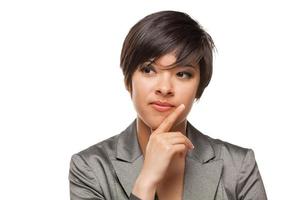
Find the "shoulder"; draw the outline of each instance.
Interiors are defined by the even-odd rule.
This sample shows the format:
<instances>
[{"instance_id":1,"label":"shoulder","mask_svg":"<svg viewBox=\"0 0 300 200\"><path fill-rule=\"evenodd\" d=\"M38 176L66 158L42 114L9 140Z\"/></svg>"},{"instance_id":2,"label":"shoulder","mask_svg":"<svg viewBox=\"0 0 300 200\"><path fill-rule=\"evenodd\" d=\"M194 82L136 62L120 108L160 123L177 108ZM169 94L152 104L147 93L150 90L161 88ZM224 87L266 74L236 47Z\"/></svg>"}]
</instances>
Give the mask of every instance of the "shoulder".
<instances>
[{"instance_id":1,"label":"shoulder","mask_svg":"<svg viewBox=\"0 0 300 200\"><path fill-rule=\"evenodd\" d=\"M99 142L84 149L79 152L75 153L72 157L73 159L77 157L79 157L87 162L93 162L93 160L95 160L99 161L99 159L105 160L110 158L115 157L116 149L116 145L120 134L118 134Z\"/></svg>"},{"instance_id":2,"label":"shoulder","mask_svg":"<svg viewBox=\"0 0 300 200\"><path fill-rule=\"evenodd\" d=\"M229 164L233 165L238 168L242 163L248 153L253 151L251 149L239 146L220 139L216 139L204 134L189 123L188 126L188 136L194 144L198 145L199 147L198 154L207 154L211 155L210 159L216 160L220 160L220 159L224 161L224 164Z\"/></svg>"},{"instance_id":3,"label":"shoulder","mask_svg":"<svg viewBox=\"0 0 300 200\"><path fill-rule=\"evenodd\" d=\"M210 137L206 136L214 150L215 154L214 160L222 160L223 164L222 183L227 190L232 192L230 193L238 195L238 199L267 199L266 194L263 183L257 164L255 157L254 152L251 148L246 148L218 139L214 139Z\"/></svg>"},{"instance_id":4,"label":"shoulder","mask_svg":"<svg viewBox=\"0 0 300 200\"><path fill-rule=\"evenodd\" d=\"M214 160L222 160L223 162L223 173L224 181L229 183L237 182L241 179L243 179L241 177L248 173L250 174L253 170L257 168L257 164L255 158L254 152L251 148L247 148L236 145L219 139L215 139L205 135L206 139L207 138L211 145L214 151L215 155Z\"/></svg>"},{"instance_id":5,"label":"shoulder","mask_svg":"<svg viewBox=\"0 0 300 200\"><path fill-rule=\"evenodd\" d=\"M206 135L203 135L207 138L211 145L215 153L215 159L221 159L223 160L225 165L231 165L237 170L239 170L245 161L246 157L252 157L253 162L254 160L254 153L252 149L239 146L223 140L219 139L212 138Z\"/></svg>"},{"instance_id":6,"label":"shoulder","mask_svg":"<svg viewBox=\"0 0 300 200\"><path fill-rule=\"evenodd\" d=\"M132 137L136 137L135 130L135 119L127 128L115 135L97 143L73 155L71 160L80 160L86 163L86 165L87 165L95 167L99 167L99 165L106 165L112 167L111 163L119 158L119 155L125 152L125 153L129 151L134 147L132 146L137 146L138 148L138 142L137 145L132 144L135 139Z\"/></svg>"},{"instance_id":7,"label":"shoulder","mask_svg":"<svg viewBox=\"0 0 300 200\"><path fill-rule=\"evenodd\" d=\"M111 162L113 158L115 153L116 143L120 134L118 134L106 139L91 146L83 150L72 155L70 163L69 176L71 196L75 196L86 195L88 194L94 197L95 195L99 198L96 199L102 199L104 194L106 194L109 190L106 188L113 188L115 177L114 171Z\"/></svg>"},{"instance_id":8,"label":"shoulder","mask_svg":"<svg viewBox=\"0 0 300 200\"><path fill-rule=\"evenodd\" d=\"M208 136L206 136L210 142L215 152L216 158L224 159L225 158L229 157L235 161L238 162L242 162L245 157L249 151L253 151L249 148L242 147L220 139L215 139Z\"/></svg>"},{"instance_id":9,"label":"shoulder","mask_svg":"<svg viewBox=\"0 0 300 200\"><path fill-rule=\"evenodd\" d=\"M102 194L102 189L100 185L106 185L108 184L106 179L103 179L103 177L109 177L110 180L114 180L113 178L114 176L112 168L112 164L111 162L114 158L115 153L116 143L120 134L118 134L106 139L91 146L81 151L76 153L71 156L70 165L70 169L69 178L70 182L74 182L76 186L80 183L86 185L86 184L95 189L95 191L101 190L98 192Z\"/></svg>"}]
</instances>

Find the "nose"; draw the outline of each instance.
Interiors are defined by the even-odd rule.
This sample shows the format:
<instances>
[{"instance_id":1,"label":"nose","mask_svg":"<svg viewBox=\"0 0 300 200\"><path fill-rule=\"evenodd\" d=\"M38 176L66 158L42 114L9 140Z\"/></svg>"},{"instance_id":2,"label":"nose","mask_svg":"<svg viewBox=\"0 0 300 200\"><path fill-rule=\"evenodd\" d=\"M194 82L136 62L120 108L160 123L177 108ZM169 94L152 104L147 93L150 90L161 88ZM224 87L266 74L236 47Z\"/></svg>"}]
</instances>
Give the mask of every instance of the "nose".
<instances>
[{"instance_id":1,"label":"nose","mask_svg":"<svg viewBox=\"0 0 300 200\"><path fill-rule=\"evenodd\" d=\"M173 96L174 94L173 86L171 85L173 85L171 79L171 77L170 77L166 75L167 76L160 77L158 80L157 85L155 90L155 94L163 96Z\"/></svg>"}]
</instances>

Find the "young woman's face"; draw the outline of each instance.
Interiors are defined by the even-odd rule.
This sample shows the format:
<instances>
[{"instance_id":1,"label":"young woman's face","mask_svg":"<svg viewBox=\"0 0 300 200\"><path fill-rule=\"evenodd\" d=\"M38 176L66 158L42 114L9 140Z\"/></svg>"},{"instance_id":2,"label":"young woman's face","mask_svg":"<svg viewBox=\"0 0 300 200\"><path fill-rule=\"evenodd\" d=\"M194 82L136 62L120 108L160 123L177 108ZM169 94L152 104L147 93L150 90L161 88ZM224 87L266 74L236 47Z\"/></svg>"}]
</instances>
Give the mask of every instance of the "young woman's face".
<instances>
[{"instance_id":1,"label":"young woman's face","mask_svg":"<svg viewBox=\"0 0 300 200\"><path fill-rule=\"evenodd\" d=\"M132 88L131 92L132 100L139 118L149 127L154 130L158 127L168 114L170 114L175 108L181 104L185 104L185 110L178 118L174 125L178 124L185 120L193 104L199 83L200 79L199 66L191 63L191 65L170 67L168 66L176 62L176 58L174 54L170 53L160 57L151 63L151 61L147 62L135 71L132 77ZM161 105L161 103L166 103L170 105Z\"/></svg>"}]
</instances>

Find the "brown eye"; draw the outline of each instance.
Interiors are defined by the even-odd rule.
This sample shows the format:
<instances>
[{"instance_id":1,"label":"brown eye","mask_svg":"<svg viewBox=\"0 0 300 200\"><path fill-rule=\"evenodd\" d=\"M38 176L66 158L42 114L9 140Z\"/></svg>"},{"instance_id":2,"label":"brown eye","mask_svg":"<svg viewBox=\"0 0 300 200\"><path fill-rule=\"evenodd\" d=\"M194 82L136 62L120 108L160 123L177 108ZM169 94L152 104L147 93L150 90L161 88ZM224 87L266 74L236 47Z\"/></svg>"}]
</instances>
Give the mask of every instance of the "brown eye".
<instances>
[{"instance_id":1,"label":"brown eye","mask_svg":"<svg viewBox=\"0 0 300 200\"><path fill-rule=\"evenodd\" d=\"M188 72L186 72L182 71L184 72L179 72L178 71L177 76L181 78L186 78L184 79L188 78L187 79L192 77L192 74Z\"/></svg>"},{"instance_id":2,"label":"brown eye","mask_svg":"<svg viewBox=\"0 0 300 200\"><path fill-rule=\"evenodd\" d=\"M140 69L141 72L146 74L150 74L152 70L153 71L154 71L153 67L149 65L145 66L142 66Z\"/></svg>"}]
</instances>

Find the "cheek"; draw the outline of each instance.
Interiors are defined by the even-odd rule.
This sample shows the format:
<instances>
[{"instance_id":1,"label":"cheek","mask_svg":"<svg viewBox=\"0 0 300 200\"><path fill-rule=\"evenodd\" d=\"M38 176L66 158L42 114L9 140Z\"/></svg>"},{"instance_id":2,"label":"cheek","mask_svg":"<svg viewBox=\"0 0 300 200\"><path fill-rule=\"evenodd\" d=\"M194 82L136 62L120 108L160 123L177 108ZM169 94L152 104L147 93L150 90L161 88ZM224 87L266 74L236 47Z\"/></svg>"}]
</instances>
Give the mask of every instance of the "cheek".
<instances>
[{"instance_id":1,"label":"cheek","mask_svg":"<svg viewBox=\"0 0 300 200\"><path fill-rule=\"evenodd\" d=\"M151 87L149 83L150 82L148 82L141 80L133 80L132 83L132 96L136 99L141 99L145 98L149 95L151 91Z\"/></svg>"},{"instance_id":2,"label":"cheek","mask_svg":"<svg viewBox=\"0 0 300 200\"><path fill-rule=\"evenodd\" d=\"M198 80L197 82L196 80L188 84L181 84L183 85L178 84L177 93L177 95L181 97L185 102L193 102L197 92L198 86Z\"/></svg>"},{"instance_id":3,"label":"cheek","mask_svg":"<svg viewBox=\"0 0 300 200\"><path fill-rule=\"evenodd\" d=\"M185 115L188 115L193 105L197 91L198 86L198 82L196 82L190 85L187 85L181 88L180 89L180 94L177 95L181 97L180 100L181 102L185 104L186 108L184 112Z\"/></svg>"},{"instance_id":4,"label":"cheek","mask_svg":"<svg viewBox=\"0 0 300 200\"><path fill-rule=\"evenodd\" d=\"M136 110L138 113L142 113L145 108L145 107L149 102L149 97L151 93L151 91L153 87L149 81L142 78L137 75L132 78L132 101Z\"/></svg>"}]
</instances>

